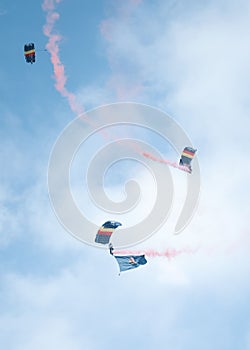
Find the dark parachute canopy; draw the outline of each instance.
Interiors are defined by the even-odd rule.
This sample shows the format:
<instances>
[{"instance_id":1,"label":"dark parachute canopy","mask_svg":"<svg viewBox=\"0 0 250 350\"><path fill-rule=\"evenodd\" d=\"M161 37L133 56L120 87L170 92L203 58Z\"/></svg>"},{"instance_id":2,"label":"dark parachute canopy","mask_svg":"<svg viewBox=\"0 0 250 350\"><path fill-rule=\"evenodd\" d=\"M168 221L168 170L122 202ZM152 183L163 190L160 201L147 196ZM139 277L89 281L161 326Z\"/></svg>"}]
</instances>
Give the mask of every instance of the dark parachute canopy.
<instances>
[{"instance_id":1,"label":"dark parachute canopy","mask_svg":"<svg viewBox=\"0 0 250 350\"><path fill-rule=\"evenodd\" d=\"M96 235L95 240L96 243L107 244L109 243L111 236L117 227L121 226L123 225L119 222L115 221L107 221L100 227Z\"/></svg>"},{"instance_id":2,"label":"dark parachute canopy","mask_svg":"<svg viewBox=\"0 0 250 350\"><path fill-rule=\"evenodd\" d=\"M35 63L35 47L34 43L29 43L24 45L24 53L25 59L27 63L31 63L31 64Z\"/></svg>"},{"instance_id":3,"label":"dark parachute canopy","mask_svg":"<svg viewBox=\"0 0 250 350\"><path fill-rule=\"evenodd\" d=\"M194 157L197 150L192 148L193 147L185 147L181 155L181 160L180 158L179 164L180 166L184 166L188 168L190 172L192 171L191 164L191 162Z\"/></svg>"}]
</instances>

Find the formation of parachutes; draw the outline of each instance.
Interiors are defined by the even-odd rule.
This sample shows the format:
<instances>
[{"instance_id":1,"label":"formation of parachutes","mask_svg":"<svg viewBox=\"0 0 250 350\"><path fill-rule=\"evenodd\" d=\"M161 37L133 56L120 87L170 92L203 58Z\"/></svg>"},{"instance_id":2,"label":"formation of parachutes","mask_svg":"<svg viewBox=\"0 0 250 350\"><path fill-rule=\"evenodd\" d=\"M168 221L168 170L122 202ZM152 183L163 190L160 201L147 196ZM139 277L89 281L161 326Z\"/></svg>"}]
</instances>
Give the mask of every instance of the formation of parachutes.
<instances>
[{"instance_id":1,"label":"formation of parachutes","mask_svg":"<svg viewBox=\"0 0 250 350\"><path fill-rule=\"evenodd\" d=\"M117 228L123 225L119 222L115 221L106 221L99 229L96 235L95 239L95 243L106 245L109 247L110 254L115 258L119 266L120 272L136 268L147 263L145 255L127 255L125 256L119 255L119 252L114 255L113 251L114 251L113 245L110 241L112 235ZM192 173L191 162L194 157L197 150L190 147L185 147L182 152L181 157L179 161L179 166L178 168L187 172ZM36 52L34 43L28 43L24 45L24 54L26 62L31 64L35 63L36 59ZM146 156L153 159L153 157L143 154Z\"/></svg>"}]
</instances>

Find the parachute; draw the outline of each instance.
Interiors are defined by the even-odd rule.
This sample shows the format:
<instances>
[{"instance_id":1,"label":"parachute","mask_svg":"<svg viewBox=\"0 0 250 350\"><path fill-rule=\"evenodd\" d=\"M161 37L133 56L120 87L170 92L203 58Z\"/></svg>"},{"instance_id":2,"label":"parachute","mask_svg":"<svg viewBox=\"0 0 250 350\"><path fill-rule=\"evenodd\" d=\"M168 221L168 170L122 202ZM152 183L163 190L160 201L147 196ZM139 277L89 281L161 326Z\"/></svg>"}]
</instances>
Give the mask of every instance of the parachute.
<instances>
[{"instance_id":1,"label":"parachute","mask_svg":"<svg viewBox=\"0 0 250 350\"><path fill-rule=\"evenodd\" d=\"M24 45L24 53L25 59L27 63L31 63L31 64L35 63L35 48L34 43L29 43Z\"/></svg>"},{"instance_id":2,"label":"parachute","mask_svg":"<svg viewBox=\"0 0 250 350\"><path fill-rule=\"evenodd\" d=\"M107 221L100 227L96 235L95 240L96 243L107 244L109 243L111 236L117 227L121 226L123 225L119 222L115 221Z\"/></svg>"},{"instance_id":3,"label":"parachute","mask_svg":"<svg viewBox=\"0 0 250 350\"><path fill-rule=\"evenodd\" d=\"M180 166L183 166L188 168L190 173L192 172L191 163L191 162L194 157L197 150L192 148L193 147L185 147L181 155L181 157L179 163Z\"/></svg>"}]
</instances>

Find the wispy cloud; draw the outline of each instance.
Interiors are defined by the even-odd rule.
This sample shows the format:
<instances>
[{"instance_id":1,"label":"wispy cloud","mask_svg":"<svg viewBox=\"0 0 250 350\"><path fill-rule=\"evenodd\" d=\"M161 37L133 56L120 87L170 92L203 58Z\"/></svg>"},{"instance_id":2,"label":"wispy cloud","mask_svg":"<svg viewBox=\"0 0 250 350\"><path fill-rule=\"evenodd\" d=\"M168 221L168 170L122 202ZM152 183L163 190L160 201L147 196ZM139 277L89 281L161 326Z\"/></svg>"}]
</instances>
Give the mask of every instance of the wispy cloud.
<instances>
[{"instance_id":1,"label":"wispy cloud","mask_svg":"<svg viewBox=\"0 0 250 350\"><path fill-rule=\"evenodd\" d=\"M134 18L134 14L139 6L142 2L142 0L130 0L125 3L120 1L116 3L115 8L116 16L107 18L103 20L100 24L100 32L103 37L107 42L108 46L107 52L107 56L112 70L112 75L109 79L107 83L107 88L114 92L118 101L127 100L132 100L142 93L143 87L140 80L133 79L133 77L127 69L125 65L127 64L123 65L123 56L122 54L116 57L117 52L113 51L116 41L117 29L120 33L122 27L125 31L123 32L126 33L126 26L130 22L131 18ZM119 46L125 48L126 46L127 35L125 34L124 39L126 40ZM116 19L119 18L119 21Z\"/></svg>"}]
</instances>

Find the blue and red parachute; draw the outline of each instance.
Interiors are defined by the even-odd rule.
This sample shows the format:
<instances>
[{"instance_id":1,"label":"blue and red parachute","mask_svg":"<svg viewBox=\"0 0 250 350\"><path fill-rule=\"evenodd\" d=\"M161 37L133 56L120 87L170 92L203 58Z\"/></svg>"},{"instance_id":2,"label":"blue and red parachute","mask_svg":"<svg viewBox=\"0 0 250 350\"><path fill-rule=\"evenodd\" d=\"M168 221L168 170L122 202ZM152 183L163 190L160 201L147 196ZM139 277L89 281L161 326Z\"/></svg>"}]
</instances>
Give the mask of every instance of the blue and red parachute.
<instances>
[{"instance_id":1,"label":"blue and red parachute","mask_svg":"<svg viewBox=\"0 0 250 350\"><path fill-rule=\"evenodd\" d=\"M179 163L180 166L184 166L184 167L188 168L190 173L192 172L191 163L191 162L194 157L197 150L191 147L185 147L183 151L182 152L181 157Z\"/></svg>"},{"instance_id":2,"label":"blue and red parachute","mask_svg":"<svg viewBox=\"0 0 250 350\"><path fill-rule=\"evenodd\" d=\"M117 227L121 226L123 225L119 222L115 221L106 221L99 229L96 235L95 240L96 243L107 244L108 244L113 233Z\"/></svg>"},{"instance_id":3,"label":"blue and red parachute","mask_svg":"<svg viewBox=\"0 0 250 350\"><path fill-rule=\"evenodd\" d=\"M24 45L24 53L25 59L27 63L31 63L31 64L35 63L35 56L36 52L35 51L35 47L34 43L28 43Z\"/></svg>"}]
</instances>

